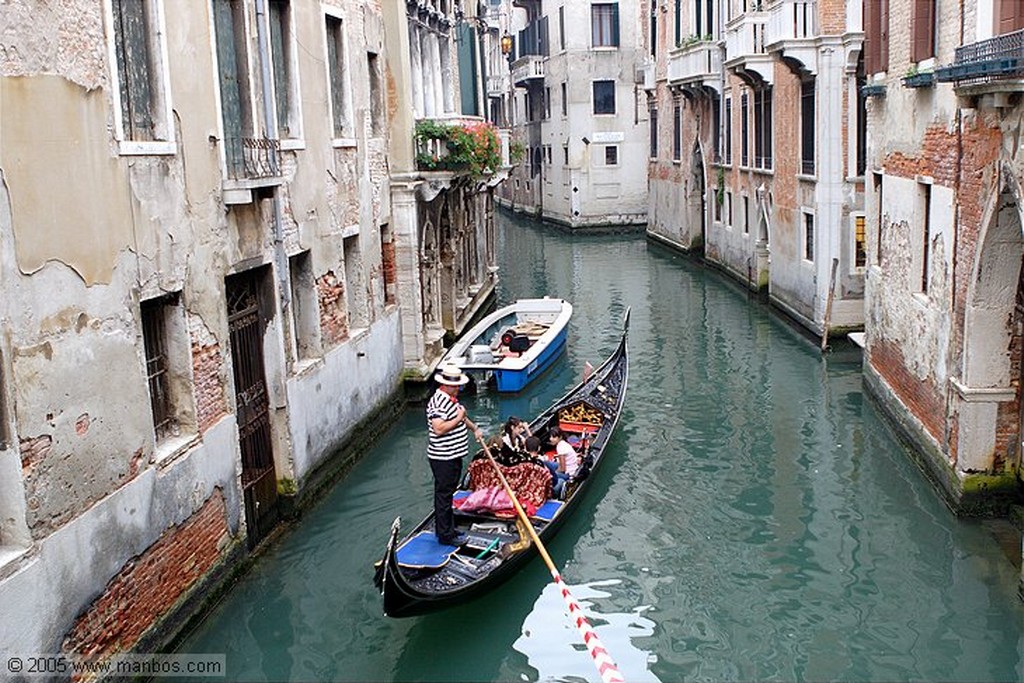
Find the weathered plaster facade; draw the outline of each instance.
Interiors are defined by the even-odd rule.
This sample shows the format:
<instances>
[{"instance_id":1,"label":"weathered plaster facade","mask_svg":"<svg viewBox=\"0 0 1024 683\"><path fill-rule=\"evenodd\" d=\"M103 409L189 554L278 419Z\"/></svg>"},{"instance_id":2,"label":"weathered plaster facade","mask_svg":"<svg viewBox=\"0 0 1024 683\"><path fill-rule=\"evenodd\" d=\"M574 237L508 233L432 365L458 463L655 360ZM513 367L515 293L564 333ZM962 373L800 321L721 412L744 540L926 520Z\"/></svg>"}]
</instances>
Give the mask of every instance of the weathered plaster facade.
<instances>
[{"instance_id":1,"label":"weathered plaster facade","mask_svg":"<svg viewBox=\"0 0 1024 683\"><path fill-rule=\"evenodd\" d=\"M634 80L636 63L642 62L642 35L637 22L638 2L602 3L601 8L615 7L615 16L596 16L592 3L524 0L511 3L527 18L517 35L510 68L515 87L512 116L513 139L523 147L524 155L500 191L501 200L512 209L573 228L639 226L647 221L647 182L644 159L648 133L646 111L640 104L642 97Z\"/></svg>"},{"instance_id":2,"label":"weathered plaster facade","mask_svg":"<svg viewBox=\"0 0 1024 683\"><path fill-rule=\"evenodd\" d=\"M409 21L401 0L147 0L140 2L12 0L0 4L0 453L0 639L7 651L105 655L144 646L154 649L181 624L205 590L274 527L279 495L300 496L362 424L398 399L404 367L431 357L422 331L413 349L405 344L423 305L416 283L426 262L408 256L407 235L418 255L423 217L409 200L424 181L413 178L408 50L389 51L408 37ZM442 272L456 274L439 296L439 323L456 331L481 303L495 277L488 187L450 193L450 232L435 236ZM430 3L436 20L454 25L459 3Z\"/></svg>"},{"instance_id":3,"label":"weathered plaster facade","mask_svg":"<svg viewBox=\"0 0 1024 683\"><path fill-rule=\"evenodd\" d=\"M657 126L650 142L648 237L680 249L698 252L749 287L764 291L772 302L816 335L863 326L863 228L863 163L863 155L858 156L858 123L864 116L857 96L858 60L862 45L859 0L768 0L764 3L694 2L641 4L650 56L646 68L647 109Z\"/></svg>"},{"instance_id":4,"label":"weathered plaster facade","mask_svg":"<svg viewBox=\"0 0 1024 683\"><path fill-rule=\"evenodd\" d=\"M1020 497L1021 403L1022 256L1021 181L1024 170L1019 143L1023 111L1017 95L1024 72L979 74L973 52L980 40L993 55L1006 40L1018 39L1023 26L999 25L1003 7L999 0L970 0L962 4L940 3L931 53L915 55L907 33L888 31L887 56L867 79L876 96L870 98L867 311L866 332L868 385L923 455L922 460L955 510L966 514L1005 513L1008 503ZM911 25L915 9L909 0L890 1L887 19L889 26ZM878 41L884 15L868 33L868 41Z\"/></svg>"}]
</instances>

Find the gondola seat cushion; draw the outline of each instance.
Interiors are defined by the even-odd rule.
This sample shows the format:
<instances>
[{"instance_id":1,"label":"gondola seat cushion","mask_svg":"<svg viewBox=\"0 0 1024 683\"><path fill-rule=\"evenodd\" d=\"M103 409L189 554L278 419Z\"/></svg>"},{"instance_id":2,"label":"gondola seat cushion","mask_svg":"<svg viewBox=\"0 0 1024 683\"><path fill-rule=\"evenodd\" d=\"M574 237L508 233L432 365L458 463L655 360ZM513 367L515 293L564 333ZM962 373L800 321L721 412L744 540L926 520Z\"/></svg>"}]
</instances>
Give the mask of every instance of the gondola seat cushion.
<instances>
[{"instance_id":1,"label":"gondola seat cushion","mask_svg":"<svg viewBox=\"0 0 1024 683\"><path fill-rule=\"evenodd\" d=\"M528 462L524 462L510 467L502 467L502 473L524 508L535 510L541 507L551 495L552 484L550 471L542 465ZM490 461L484 457L471 462L469 469L471 489L476 490L502 485Z\"/></svg>"},{"instance_id":2,"label":"gondola seat cushion","mask_svg":"<svg viewBox=\"0 0 1024 683\"><path fill-rule=\"evenodd\" d=\"M439 568L444 566L459 547L440 543L434 533L430 531L422 531L402 544L397 550L396 557L398 564L402 566L416 568Z\"/></svg>"}]
</instances>

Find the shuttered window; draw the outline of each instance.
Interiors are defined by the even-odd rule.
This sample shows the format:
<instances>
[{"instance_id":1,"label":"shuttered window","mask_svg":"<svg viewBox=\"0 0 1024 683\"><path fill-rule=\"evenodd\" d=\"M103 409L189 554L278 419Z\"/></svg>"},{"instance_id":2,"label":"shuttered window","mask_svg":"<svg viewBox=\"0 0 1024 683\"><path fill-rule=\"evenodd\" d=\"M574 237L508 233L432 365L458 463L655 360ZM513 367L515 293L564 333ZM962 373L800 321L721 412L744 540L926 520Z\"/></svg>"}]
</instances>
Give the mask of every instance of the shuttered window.
<instances>
[{"instance_id":1,"label":"shuttered window","mask_svg":"<svg viewBox=\"0 0 1024 683\"><path fill-rule=\"evenodd\" d=\"M652 104L649 109L650 115L650 121L649 125L650 129L650 151L649 156L653 159L658 157L658 114L656 106Z\"/></svg>"},{"instance_id":2,"label":"shuttered window","mask_svg":"<svg viewBox=\"0 0 1024 683\"><path fill-rule=\"evenodd\" d=\"M292 137L297 131L292 122L292 98L293 80L290 56L290 12L288 0L271 0L269 6L271 53L273 70L276 111L279 134L282 138Z\"/></svg>"},{"instance_id":3,"label":"shuttered window","mask_svg":"<svg viewBox=\"0 0 1024 683\"><path fill-rule=\"evenodd\" d=\"M935 56L935 10L936 0L913 0L911 23L911 34L912 38L911 57L911 62L919 62Z\"/></svg>"},{"instance_id":4,"label":"shuttered window","mask_svg":"<svg viewBox=\"0 0 1024 683\"><path fill-rule=\"evenodd\" d=\"M755 143L755 167L765 169L771 169L773 165L773 116L772 112L773 96L771 86L765 86L754 90L754 114L753 118Z\"/></svg>"},{"instance_id":5,"label":"shuttered window","mask_svg":"<svg viewBox=\"0 0 1024 683\"><path fill-rule=\"evenodd\" d=\"M132 140L153 140L153 84L150 55L150 41L145 0L113 0L113 19L115 34L115 48L120 90L122 121L125 139Z\"/></svg>"},{"instance_id":6,"label":"shuttered window","mask_svg":"<svg viewBox=\"0 0 1024 683\"><path fill-rule=\"evenodd\" d=\"M886 71L888 67L888 0L876 0L865 3L865 40L866 66L869 74Z\"/></svg>"},{"instance_id":7,"label":"shuttered window","mask_svg":"<svg viewBox=\"0 0 1024 683\"><path fill-rule=\"evenodd\" d=\"M344 38L342 21L338 18L331 16L326 16L328 72L330 84L333 126L333 133L336 138L344 137L347 130L346 69L344 58Z\"/></svg>"},{"instance_id":8,"label":"shuttered window","mask_svg":"<svg viewBox=\"0 0 1024 683\"><path fill-rule=\"evenodd\" d=\"M681 112L682 110L681 103L677 101L674 105L673 118L673 161L681 161L681 146L682 142L681 129Z\"/></svg>"},{"instance_id":9,"label":"shuttered window","mask_svg":"<svg viewBox=\"0 0 1024 683\"><path fill-rule=\"evenodd\" d=\"M619 18L618 3L595 3L591 5L592 23L592 46L597 47L619 47Z\"/></svg>"},{"instance_id":10,"label":"shuttered window","mask_svg":"<svg viewBox=\"0 0 1024 683\"><path fill-rule=\"evenodd\" d=\"M1019 30L1024 29L1024 3L1020 0L997 0L999 3L996 25L997 36Z\"/></svg>"},{"instance_id":11,"label":"shuttered window","mask_svg":"<svg viewBox=\"0 0 1024 683\"><path fill-rule=\"evenodd\" d=\"M733 112L731 96L726 96L725 100L724 117L724 128L723 135L724 139L723 143L724 149L724 164L731 165L733 156L732 145L733 139L732 114Z\"/></svg>"},{"instance_id":12,"label":"shuttered window","mask_svg":"<svg viewBox=\"0 0 1024 683\"><path fill-rule=\"evenodd\" d=\"M741 153L740 166L749 166L749 117L748 96L745 91L741 96Z\"/></svg>"},{"instance_id":13,"label":"shuttered window","mask_svg":"<svg viewBox=\"0 0 1024 683\"><path fill-rule=\"evenodd\" d=\"M801 173L808 175L814 175L815 169L815 80L811 79L801 83Z\"/></svg>"}]
</instances>

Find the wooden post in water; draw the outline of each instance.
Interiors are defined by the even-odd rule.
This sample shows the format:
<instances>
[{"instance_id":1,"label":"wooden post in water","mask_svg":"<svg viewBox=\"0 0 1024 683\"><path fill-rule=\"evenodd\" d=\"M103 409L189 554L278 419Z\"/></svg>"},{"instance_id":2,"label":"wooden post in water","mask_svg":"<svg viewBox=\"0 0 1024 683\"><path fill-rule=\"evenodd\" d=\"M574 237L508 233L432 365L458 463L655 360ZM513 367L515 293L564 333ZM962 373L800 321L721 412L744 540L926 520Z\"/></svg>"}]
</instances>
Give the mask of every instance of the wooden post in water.
<instances>
[{"instance_id":1,"label":"wooden post in water","mask_svg":"<svg viewBox=\"0 0 1024 683\"><path fill-rule=\"evenodd\" d=\"M836 277L838 262L838 258L833 258L831 269L830 283L824 315L823 329L821 341L821 351L825 352L828 342L828 336L836 281Z\"/></svg>"}]
</instances>

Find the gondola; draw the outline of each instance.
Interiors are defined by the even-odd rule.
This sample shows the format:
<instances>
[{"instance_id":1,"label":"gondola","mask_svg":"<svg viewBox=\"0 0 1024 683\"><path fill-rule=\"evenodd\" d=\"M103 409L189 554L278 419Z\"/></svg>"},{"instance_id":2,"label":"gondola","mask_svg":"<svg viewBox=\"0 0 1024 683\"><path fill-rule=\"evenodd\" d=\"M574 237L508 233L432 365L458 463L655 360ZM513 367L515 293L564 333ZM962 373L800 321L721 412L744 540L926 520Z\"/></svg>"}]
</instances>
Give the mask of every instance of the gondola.
<instances>
[{"instance_id":1,"label":"gondola","mask_svg":"<svg viewBox=\"0 0 1024 683\"><path fill-rule=\"evenodd\" d=\"M456 528L470 539L460 547L439 544L433 532L433 512L400 541L400 517L392 524L383 559L377 563L374 580L383 597L384 613L392 617L416 616L445 608L483 594L508 578L537 554L526 529L518 530L516 519L465 513L456 510ZM531 431L544 441L547 431L556 426L579 439L582 463L579 473L567 486L562 500L547 500L530 519L542 542L546 542L579 506L594 479L593 475L604 459L605 451L622 411L628 379L627 344L629 313L627 308L620 341L612 355L579 384L555 402L530 423ZM457 491L454 498L466 495L466 491Z\"/></svg>"}]
</instances>

